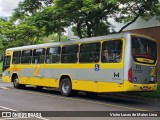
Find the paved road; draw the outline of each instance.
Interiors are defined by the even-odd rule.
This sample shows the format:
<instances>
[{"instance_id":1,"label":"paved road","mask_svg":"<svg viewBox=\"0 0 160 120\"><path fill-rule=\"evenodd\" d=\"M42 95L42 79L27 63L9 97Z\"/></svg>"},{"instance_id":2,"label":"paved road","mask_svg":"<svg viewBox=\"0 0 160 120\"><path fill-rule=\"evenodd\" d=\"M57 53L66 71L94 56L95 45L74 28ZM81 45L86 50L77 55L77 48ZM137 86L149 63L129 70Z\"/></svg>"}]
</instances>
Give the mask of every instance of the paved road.
<instances>
[{"instance_id":1,"label":"paved road","mask_svg":"<svg viewBox=\"0 0 160 120\"><path fill-rule=\"evenodd\" d=\"M31 120L61 120L65 119L66 120L82 120L80 119L89 120L98 120L96 119L103 120L109 119L118 120L116 119L128 120L128 117L83 117L87 114L93 114L98 116L99 114L98 112L92 113L89 112L92 111L106 111L106 116L107 115L116 111L120 112L122 111L126 112L127 111L160 111L160 102L156 101L144 100L122 97L108 94L106 95L102 95L96 98L92 98L87 96L83 93L79 93L78 96L72 97L65 97L61 96L59 92L52 89L44 89L40 91L36 90L36 88L29 86L25 89L17 89L13 88L11 83L2 83L0 79L0 112L3 111L11 112L16 111L50 111L53 113L47 112L52 116L60 115L64 116L64 117L54 117L45 116L33 118L18 118L21 120L21 119L26 120L24 119ZM152 119L149 117L139 117L133 118L135 117L129 117L129 119L143 119L147 120ZM79 115L77 116L81 116L82 113L82 117L74 117L72 116L77 115L77 113L73 112L66 113L66 111L78 111ZM17 118L10 118L5 117L7 118L0 118L0 120L19 119ZM160 118L156 117L152 117L153 120L157 120ZM84 115L84 111L90 111L85 113ZM68 115L70 117L65 117L66 116L64 115ZM59 111L64 111L62 112L57 112ZM99 113L102 114L103 112Z\"/></svg>"}]
</instances>

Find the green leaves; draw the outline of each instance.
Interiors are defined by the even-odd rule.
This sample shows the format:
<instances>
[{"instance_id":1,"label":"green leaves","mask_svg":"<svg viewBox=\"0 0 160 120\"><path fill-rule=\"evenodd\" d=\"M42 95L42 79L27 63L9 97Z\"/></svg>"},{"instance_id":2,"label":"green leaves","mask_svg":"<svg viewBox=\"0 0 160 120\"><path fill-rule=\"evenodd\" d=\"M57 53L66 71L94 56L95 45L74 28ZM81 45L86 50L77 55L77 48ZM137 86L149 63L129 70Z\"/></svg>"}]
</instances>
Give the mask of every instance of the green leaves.
<instances>
[{"instance_id":1,"label":"green leaves","mask_svg":"<svg viewBox=\"0 0 160 120\"><path fill-rule=\"evenodd\" d=\"M3 49L7 49L6 48L19 46L26 45L36 44L40 42L41 44L42 40L42 39L44 35L43 29L38 29L38 27L30 25L26 23L22 23L18 25L16 25L9 21L0 21L0 30L2 45L4 46Z\"/></svg>"},{"instance_id":2,"label":"green leaves","mask_svg":"<svg viewBox=\"0 0 160 120\"><path fill-rule=\"evenodd\" d=\"M75 35L79 36L80 38L96 36L104 35L109 34L114 31L114 26L109 23L108 19L112 18L116 21L126 23L119 32L120 32L129 25L136 21L139 17L143 18L147 20L154 16L160 16L160 4L158 0L48 0L44 1L36 0L25 0L22 2L20 2L18 6L14 11L9 21L5 20L0 20L0 33L4 41L9 41L13 42L12 46L26 45L39 43L43 42L43 38L46 36L52 36L51 39L56 39L56 35L62 35L63 32L65 32L65 28L71 27ZM66 39L65 35L62 39ZM6 43L5 44L7 47Z\"/></svg>"}]
</instances>

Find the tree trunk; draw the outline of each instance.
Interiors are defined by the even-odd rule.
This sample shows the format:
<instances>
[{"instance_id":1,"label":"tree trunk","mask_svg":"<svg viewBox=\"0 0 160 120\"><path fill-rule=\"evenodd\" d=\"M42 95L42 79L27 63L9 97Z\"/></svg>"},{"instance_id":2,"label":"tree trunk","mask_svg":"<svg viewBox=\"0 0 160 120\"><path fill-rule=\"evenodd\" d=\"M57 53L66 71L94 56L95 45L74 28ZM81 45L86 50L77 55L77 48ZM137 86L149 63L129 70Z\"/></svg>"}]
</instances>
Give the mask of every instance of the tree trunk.
<instances>
[{"instance_id":1,"label":"tree trunk","mask_svg":"<svg viewBox=\"0 0 160 120\"><path fill-rule=\"evenodd\" d=\"M58 20L59 24L59 28L57 37L57 41L60 42L61 40L61 20L60 15Z\"/></svg>"},{"instance_id":2,"label":"tree trunk","mask_svg":"<svg viewBox=\"0 0 160 120\"><path fill-rule=\"evenodd\" d=\"M131 21L122 27L118 32L119 33L121 33L125 28L133 23L137 20L141 13L141 11L139 11L139 12L135 18Z\"/></svg>"},{"instance_id":3,"label":"tree trunk","mask_svg":"<svg viewBox=\"0 0 160 120\"><path fill-rule=\"evenodd\" d=\"M91 29L90 25L86 19L87 32L88 37L91 37L92 36Z\"/></svg>"},{"instance_id":4,"label":"tree trunk","mask_svg":"<svg viewBox=\"0 0 160 120\"><path fill-rule=\"evenodd\" d=\"M78 35L80 38L81 39L82 38L81 27L81 23L79 23L81 22L77 23L77 27L76 28Z\"/></svg>"}]
</instances>

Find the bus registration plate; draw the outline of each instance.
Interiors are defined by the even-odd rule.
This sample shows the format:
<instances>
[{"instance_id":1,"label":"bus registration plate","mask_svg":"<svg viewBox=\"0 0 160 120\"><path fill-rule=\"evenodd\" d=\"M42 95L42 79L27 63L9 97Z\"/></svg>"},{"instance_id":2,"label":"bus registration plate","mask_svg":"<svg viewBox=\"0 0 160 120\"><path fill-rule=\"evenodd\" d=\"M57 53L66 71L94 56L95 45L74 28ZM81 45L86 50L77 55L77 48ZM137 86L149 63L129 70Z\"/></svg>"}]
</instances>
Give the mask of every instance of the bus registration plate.
<instances>
[{"instance_id":1,"label":"bus registration plate","mask_svg":"<svg viewBox=\"0 0 160 120\"><path fill-rule=\"evenodd\" d=\"M144 90L148 90L150 88L147 86L143 86L142 89Z\"/></svg>"}]
</instances>

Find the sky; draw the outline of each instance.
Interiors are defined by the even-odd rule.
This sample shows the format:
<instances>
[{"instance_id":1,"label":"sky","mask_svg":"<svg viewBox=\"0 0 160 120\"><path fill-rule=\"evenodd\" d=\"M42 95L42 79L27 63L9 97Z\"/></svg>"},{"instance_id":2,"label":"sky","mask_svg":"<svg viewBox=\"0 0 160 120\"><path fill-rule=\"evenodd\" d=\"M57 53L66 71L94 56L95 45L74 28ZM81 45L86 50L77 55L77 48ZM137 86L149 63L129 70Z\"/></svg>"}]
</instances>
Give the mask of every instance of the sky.
<instances>
[{"instance_id":1,"label":"sky","mask_svg":"<svg viewBox=\"0 0 160 120\"><path fill-rule=\"evenodd\" d=\"M0 17L7 17L11 16L11 15L13 11L13 9L15 9L18 5L19 2L23 0L0 0Z\"/></svg>"}]
</instances>

